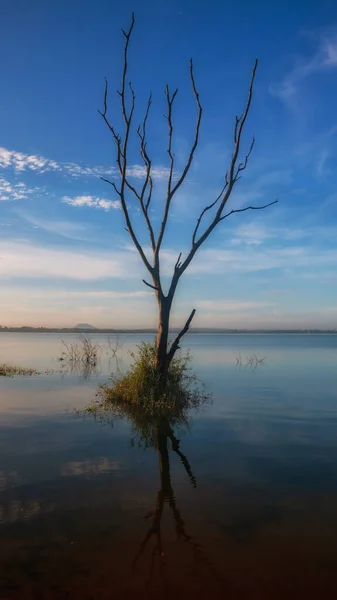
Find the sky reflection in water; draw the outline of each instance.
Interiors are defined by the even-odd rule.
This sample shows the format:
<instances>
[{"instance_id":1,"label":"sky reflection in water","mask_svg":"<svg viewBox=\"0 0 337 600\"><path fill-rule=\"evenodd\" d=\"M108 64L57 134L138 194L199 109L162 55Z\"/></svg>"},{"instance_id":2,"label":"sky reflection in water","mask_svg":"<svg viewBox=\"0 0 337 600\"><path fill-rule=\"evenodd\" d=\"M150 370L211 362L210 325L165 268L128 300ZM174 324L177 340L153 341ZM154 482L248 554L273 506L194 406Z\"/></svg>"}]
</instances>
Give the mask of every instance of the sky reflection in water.
<instances>
[{"instance_id":1,"label":"sky reflection in water","mask_svg":"<svg viewBox=\"0 0 337 600\"><path fill-rule=\"evenodd\" d=\"M0 420L0 597L43 597L110 598L112 593L143 597L222 597L245 598L304 597L331 596L336 583L337 551L337 336L247 336L191 335L185 339L193 354L195 371L213 394L213 401L192 417L189 432L158 430L154 447L145 450L139 438L131 435L130 423L119 419L112 426L74 417L73 408L83 406L92 399L97 384L106 380L109 367L106 355L98 370L84 381L79 372L1 381ZM8 335L0 338L0 359L41 369L58 368L59 336ZM267 360L255 369L236 365L236 355L248 356L254 352ZM120 368L126 368L130 358L127 353L141 338L125 336Z\"/></svg>"}]
</instances>

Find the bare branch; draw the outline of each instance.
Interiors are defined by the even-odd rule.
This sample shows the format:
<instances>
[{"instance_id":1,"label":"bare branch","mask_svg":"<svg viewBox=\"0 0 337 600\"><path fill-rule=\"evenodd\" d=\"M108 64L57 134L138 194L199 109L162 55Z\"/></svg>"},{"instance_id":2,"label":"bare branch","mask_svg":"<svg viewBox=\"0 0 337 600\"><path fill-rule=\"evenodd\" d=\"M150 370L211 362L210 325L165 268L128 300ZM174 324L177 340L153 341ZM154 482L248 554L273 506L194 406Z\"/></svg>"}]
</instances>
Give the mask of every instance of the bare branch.
<instances>
[{"instance_id":1,"label":"bare branch","mask_svg":"<svg viewBox=\"0 0 337 600\"><path fill-rule=\"evenodd\" d=\"M196 310L197 309L193 309L187 321L186 322L184 327L177 336L173 342L168 353L168 363L169 365L175 353L179 347L179 343L182 337L186 334L189 329L190 324L195 314Z\"/></svg>"},{"instance_id":2,"label":"bare branch","mask_svg":"<svg viewBox=\"0 0 337 600\"><path fill-rule=\"evenodd\" d=\"M255 137L253 137L252 140L250 148L246 156L244 161L239 164L235 175L235 181L238 181L240 172L246 169L248 162L250 156L254 147L255 143Z\"/></svg>"},{"instance_id":3,"label":"bare branch","mask_svg":"<svg viewBox=\"0 0 337 600\"><path fill-rule=\"evenodd\" d=\"M239 173L246 168L247 163L254 146L254 137L244 162L237 167L237 163L240 147L242 133L249 111L251 103L258 60L256 59L254 65L251 78L246 106L244 111L240 117L236 117L234 129L234 149L228 174L228 184L224 186L222 196L218 205L218 208L212 222L196 242L196 233L200 224L202 217L209 208L207 206L202 212L197 222L195 230L192 239L192 246L189 253L179 270L179 278L186 269L190 263L198 249L207 238L222 218L222 214L235 184L239 178ZM210 205L210 209L216 202Z\"/></svg>"},{"instance_id":4,"label":"bare branch","mask_svg":"<svg viewBox=\"0 0 337 600\"><path fill-rule=\"evenodd\" d=\"M137 132L140 139L140 152L146 168L146 174L140 195L138 197L143 215L147 225L149 233L152 250L155 252L155 246L156 246L154 233L151 221L148 215L148 211L152 195L153 183L151 175L151 170L152 164L147 152L146 131L147 121L152 101L152 93L150 93L146 110L142 125L142 129L139 125ZM144 200L146 191L149 186L149 190L146 202Z\"/></svg>"},{"instance_id":5,"label":"bare branch","mask_svg":"<svg viewBox=\"0 0 337 600\"><path fill-rule=\"evenodd\" d=\"M122 161L125 157L121 147L121 139L109 121L107 117L108 82L105 78L104 103L104 108L103 112L99 110L99 114L101 115L112 134L117 147L117 162L120 173L123 177L123 168ZM138 192L125 175L125 184L134 195L139 202L140 202L143 213L144 213L143 199L146 189L149 177L149 173L147 171L146 179L141 193ZM132 98L132 107L128 117L128 122L131 121L134 108L135 98L134 90L130 81L129 86ZM149 229L152 248L154 251L155 243L154 236L151 225L146 215L144 214ZM123 84L122 86L122 92L118 92L122 102L122 107L125 94L123 90ZM150 100L145 119L145 126L151 101ZM107 180L102 178L105 182L112 183ZM151 182L151 195L152 193L152 180ZM145 131L143 126L144 136L145 140Z\"/></svg>"},{"instance_id":6,"label":"bare branch","mask_svg":"<svg viewBox=\"0 0 337 600\"><path fill-rule=\"evenodd\" d=\"M180 264L181 264L180 261L182 255L181 251L180 253L177 260L175 264L175 269L179 268Z\"/></svg>"},{"instance_id":7,"label":"bare branch","mask_svg":"<svg viewBox=\"0 0 337 600\"><path fill-rule=\"evenodd\" d=\"M107 116L107 111L108 89L108 82L106 78L105 78L104 101L103 100L104 108L103 112L99 110L98 111L113 136L113 138L117 148L117 162L119 169L121 175L122 173L122 166L121 162L122 154L121 143L121 139L120 135L116 133L116 131L113 126L110 122Z\"/></svg>"},{"instance_id":8,"label":"bare branch","mask_svg":"<svg viewBox=\"0 0 337 600\"><path fill-rule=\"evenodd\" d=\"M134 25L135 21L134 13L132 13L131 25L127 33L122 29L123 34L126 39L124 50L124 64L122 78L122 86L120 94L121 98L122 112L123 116L126 126L129 126L132 116L132 111L128 116L127 113L125 99L125 85L128 66L127 58L128 52L128 48L130 39ZM134 94L132 93L133 101L134 103ZM130 85L131 91L132 91L131 84Z\"/></svg>"},{"instance_id":9,"label":"bare branch","mask_svg":"<svg viewBox=\"0 0 337 600\"><path fill-rule=\"evenodd\" d=\"M242 132L249 112L251 103L256 72L258 64L258 59L256 59L254 65L252 73L246 106L244 111L240 117L236 117L236 121L234 129L234 150L232 158L230 167L229 176L230 182L234 182L234 172L240 148L241 138ZM255 141L253 137L253 141L249 152L246 158L247 162L250 154L253 148Z\"/></svg>"},{"instance_id":10,"label":"bare branch","mask_svg":"<svg viewBox=\"0 0 337 600\"><path fill-rule=\"evenodd\" d=\"M228 185L228 173L226 173L224 186L217 197L214 202L204 208L201 213L197 221L192 237L192 247L195 243L196 237L199 226L203 217L206 212L214 207L218 202L221 198Z\"/></svg>"},{"instance_id":11,"label":"bare branch","mask_svg":"<svg viewBox=\"0 0 337 600\"><path fill-rule=\"evenodd\" d=\"M168 113L167 117L169 129L168 144L168 150L167 150L170 160L170 168L168 181L167 198L169 198L171 194L171 187L173 175L174 163L174 157L172 153L172 140L173 132L172 113L172 109L173 103L178 92L178 89L176 89L171 98L168 85L166 85L166 95L168 107Z\"/></svg>"},{"instance_id":12,"label":"bare branch","mask_svg":"<svg viewBox=\"0 0 337 600\"><path fill-rule=\"evenodd\" d=\"M147 286L155 290L155 291L159 291L159 288L158 287L153 285L149 283L143 279L142 278L142 282Z\"/></svg>"},{"instance_id":13,"label":"bare branch","mask_svg":"<svg viewBox=\"0 0 337 600\"><path fill-rule=\"evenodd\" d=\"M194 140L187 163L181 175L172 191L172 197L179 188L183 182L190 168L193 161L194 153L197 147L199 139L199 133L202 115L202 109L199 98L199 94L196 88L193 70L193 62L190 58L190 77L192 85L193 92L195 97L198 109L198 113Z\"/></svg>"},{"instance_id":14,"label":"bare branch","mask_svg":"<svg viewBox=\"0 0 337 600\"><path fill-rule=\"evenodd\" d=\"M279 202L277 198L276 200L265 205L261 206L249 206L242 209L234 209L229 212L221 217L220 220L221 221L233 214L238 213L244 212L248 210L262 210L267 208Z\"/></svg>"},{"instance_id":15,"label":"bare branch","mask_svg":"<svg viewBox=\"0 0 337 600\"><path fill-rule=\"evenodd\" d=\"M107 183L112 186L118 195L120 196L120 189L119 191L115 183L110 181L111 180L105 179L107 178L100 177L100 179L106 183Z\"/></svg>"},{"instance_id":16,"label":"bare branch","mask_svg":"<svg viewBox=\"0 0 337 600\"><path fill-rule=\"evenodd\" d=\"M149 206L151 201L153 186L153 182L151 174L152 162L147 152L146 129L148 116L152 102L152 93L150 92L147 108L143 122L142 129L142 133L140 127L139 127L137 132L140 138L141 142L141 155L146 166L146 178L143 187L141 195L143 200L144 200L146 189L149 184L149 190L147 199L145 205L146 212L148 212Z\"/></svg>"},{"instance_id":17,"label":"bare branch","mask_svg":"<svg viewBox=\"0 0 337 600\"><path fill-rule=\"evenodd\" d=\"M168 152L170 159L170 169L167 195L163 219L157 241L156 250L156 258L158 256L165 230L172 198L184 181L193 161L194 153L197 147L199 139L199 133L202 115L202 108L199 99L199 94L197 91L194 78L193 67L193 62L191 58L190 63L190 77L193 91L196 101L198 109L198 113L196 125L194 141L185 167L175 186L171 189L173 175L174 159L171 148L173 128L171 119L172 113L171 111L173 102L178 90L175 91L172 97L170 97L168 86L166 86L166 94L168 103L168 107L169 139Z\"/></svg>"},{"instance_id":18,"label":"bare branch","mask_svg":"<svg viewBox=\"0 0 337 600\"><path fill-rule=\"evenodd\" d=\"M113 135L114 138L116 143L121 142L120 137L115 131L113 127L110 123L107 118L107 109L108 89L108 81L105 77L105 82L104 97L103 104L104 108L102 113L102 111L98 109L98 112L102 117Z\"/></svg>"},{"instance_id":19,"label":"bare branch","mask_svg":"<svg viewBox=\"0 0 337 600\"><path fill-rule=\"evenodd\" d=\"M108 180L104 180L112 185L119 196L126 224L126 228L145 266L151 275L153 274L153 268L149 262L139 241L136 235L132 225L125 196L125 187L129 188L139 198L138 192L129 182L127 178L127 153L130 130L135 104L135 94L130 81L129 86L131 97L131 107L128 113L126 106L126 79L128 67L128 51L130 39L135 22L134 13L132 13L132 19L128 32L122 31L126 40L124 50L124 60L121 91L118 92L121 100L121 107L125 125L125 134L123 144L121 138L110 123L107 116L108 83L106 79L105 83L105 87L103 104L104 106L103 112L99 111L106 124L113 135L117 148L117 163L119 168L121 179L121 186L119 191L114 183Z\"/></svg>"}]
</instances>

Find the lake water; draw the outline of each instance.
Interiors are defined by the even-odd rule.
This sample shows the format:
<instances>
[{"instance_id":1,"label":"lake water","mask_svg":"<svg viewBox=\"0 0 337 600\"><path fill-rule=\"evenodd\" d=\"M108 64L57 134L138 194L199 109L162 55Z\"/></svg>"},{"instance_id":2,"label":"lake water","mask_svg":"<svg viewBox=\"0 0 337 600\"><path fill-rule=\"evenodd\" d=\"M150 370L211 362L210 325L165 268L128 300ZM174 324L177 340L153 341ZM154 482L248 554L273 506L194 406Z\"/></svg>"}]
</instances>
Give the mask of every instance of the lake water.
<instances>
[{"instance_id":1,"label":"lake water","mask_svg":"<svg viewBox=\"0 0 337 600\"><path fill-rule=\"evenodd\" d=\"M248 335L192 334L185 336L184 346L192 351L194 371L212 394L212 401L191 417L188 429L173 432L180 441L179 450L169 442L160 452L154 447L145 448L133 434L130 423L120 418L110 425L74 415L74 409L83 407L94 398L95 390L116 367L116 361L104 353L95 373L67 372L0 380L0 598L54 599L163 598L224 598L228 599L335 598L337 586L337 334ZM59 334L0 334L0 361L46 370L60 368L61 339ZM125 371L130 361L129 350L153 336L120 335L123 347L119 354L118 368ZM245 364L253 354L266 360L257 366ZM103 345L108 336L91 336Z\"/></svg>"}]
</instances>

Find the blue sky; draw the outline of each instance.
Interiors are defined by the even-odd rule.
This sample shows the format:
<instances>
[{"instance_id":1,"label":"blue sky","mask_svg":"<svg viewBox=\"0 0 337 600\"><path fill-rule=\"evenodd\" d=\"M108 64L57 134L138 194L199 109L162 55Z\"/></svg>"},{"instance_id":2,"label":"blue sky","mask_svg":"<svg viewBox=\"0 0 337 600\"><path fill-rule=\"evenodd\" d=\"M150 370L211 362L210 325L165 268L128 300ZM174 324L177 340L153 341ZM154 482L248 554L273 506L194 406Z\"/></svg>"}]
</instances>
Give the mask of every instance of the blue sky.
<instances>
[{"instance_id":1,"label":"blue sky","mask_svg":"<svg viewBox=\"0 0 337 600\"><path fill-rule=\"evenodd\" d=\"M156 325L155 302L151 291L142 284L143 268L123 227L122 213L112 188L100 180L100 174L116 178L114 145L96 110L101 107L105 75L113 92L120 84L123 44L120 26L127 29L133 9L137 20L130 48L130 74L136 94L136 124L142 117L150 89L153 95L148 147L156 173L152 215L156 228L160 222L167 176L167 123L165 119L165 84L179 88L174 113L175 133L174 144L177 172L183 167L193 134L196 112L188 75L188 58L193 57L197 85L204 111L199 148L187 181L175 199L163 249L162 266L168 276L180 251L187 252L196 218L203 206L213 200L221 187L232 150L232 132L235 115L243 109L254 58L260 58L252 107L243 140L243 152L254 133L257 141L248 168L232 196L229 208L266 204L278 197L280 202L267 210L234 215L221 224L201 249L181 281L171 324L179 326L195 306L195 326L337 328L337 6L335 2L308 3L301 0L273 3L265 1L221 2L144 0L138 3L104 1L54 2L6 0L2 4L0 120L0 240L1 324L70 325L85 321L97 326L143 327ZM136 186L140 185L143 174L137 145L132 145L130 156ZM131 218L146 248L149 242L136 205L130 204ZM110 117L120 129L118 97L110 93Z\"/></svg>"}]
</instances>

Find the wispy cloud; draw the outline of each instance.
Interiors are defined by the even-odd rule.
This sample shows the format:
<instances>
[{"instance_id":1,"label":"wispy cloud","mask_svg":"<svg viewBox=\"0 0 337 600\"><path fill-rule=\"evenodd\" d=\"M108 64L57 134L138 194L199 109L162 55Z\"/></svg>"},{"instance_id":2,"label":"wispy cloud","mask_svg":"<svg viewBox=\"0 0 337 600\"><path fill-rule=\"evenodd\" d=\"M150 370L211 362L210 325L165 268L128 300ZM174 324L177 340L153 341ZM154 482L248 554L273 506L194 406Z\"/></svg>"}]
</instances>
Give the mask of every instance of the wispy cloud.
<instances>
[{"instance_id":1,"label":"wispy cloud","mask_svg":"<svg viewBox=\"0 0 337 600\"><path fill-rule=\"evenodd\" d=\"M70 162L59 162L37 155L31 155L13 150L9 150L0 146L0 168L4 169L11 168L18 173L28 171L32 171L38 174L42 174L46 172L59 172L67 174L75 178L87 176L91 176L98 177L102 176L119 177L119 170L115 167L95 166L81 165ZM127 173L131 178L140 179L144 178L146 172L144 166L135 164L129 166ZM170 170L163 166L153 166L152 171L152 177L157 180L166 179Z\"/></svg>"},{"instance_id":2,"label":"wispy cloud","mask_svg":"<svg viewBox=\"0 0 337 600\"><path fill-rule=\"evenodd\" d=\"M337 236L337 226L317 225L307 224L302 227L278 226L275 223L269 224L258 222L251 222L246 225L237 227L233 230L234 236L231 241L234 246L242 244L253 245L271 244L284 247L289 247L289 243L300 242L307 244L307 240L313 240L322 247L324 244L334 242ZM336 204L336 199L334 196L332 203Z\"/></svg>"},{"instance_id":3,"label":"wispy cloud","mask_svg":"<svg viewBox=\"0 0 337 600\"><path fill-rule=\"evenodd\" d=\"M235 273L239 274L252 272L266 271L274 269L312 269L315 267L331 267L337 264L337 250L333 249L321 250L318 252L316 248L293 246L282 248L268 248L268 252L262 249L252 248L248 254L246 249L238 250L205 249L190 266L188 273L193 274Z\"/></svg>"},{"instance_id":4,"label":"wispy cloud","mask_svg":"<svg viewBox=\"0 0 337 600\"><path fill-rule=\"evenodd\" d=\"M218 300L200 300L193 303L200 308L206 310L210 310L216 312L225 312L246 311L261 310L272 307L275 305L269 302L252 301L232 300L228 301Z\"/></svg>"},{"instance_id":5,"label":"wispy cloud","mask_svg":"<svg viewBox=\"0 0 337 600\"><path fill-rule=\"evenodd\" d=\"M28 303L31 302L33 303L42 297L44 301L54 301L56 304L62 300L77 299L83 301L87 299L95 301L106 300L142 298L153 297L153 293L145 290L120 291L108 290L101 290L97 291L87 290L76 291L72 290L52 289L39 289L23 287L22 285L12 285L6 287L3 292L5 301L11 298L19 295L24 296Z\"/></svg>"},{"instance_id":6,"label":"wispy cloud","mask_svg":"<svg viewBox=\"0 0 337 600\"><path fill-rule=\"evenodd\" d=\"M252 222L246 225L240 226L235 230L235 236L232 240L232 244L236 245L241 243L245 243L249 245L262 245L265 241L275 237L275 231L273 233L264 226L260 224Z\"/></svg>"},{"instance_id":7,"label":"wispy cloud","mask_svg":"<svg viewBox=\"0 0 337 600\"><path fill-rule=\"evenodd\" d=\"M0 201L14 201L26 199L33 194L39 193L42 189L37 187L31 188L27 186L22 182L13 184L4 178L0 176Z\"/></svg>"},{"instance_id":8,"label":"wispy cloud","mask_svg":"<svg viewBox=\"0 0 337 600\"><path fill-rule=\"evenodd\" d=\"M324 176L329 174L331 172L330 171L327 165L328 161L331 156L331 152L326 148L323 148L319 153L317 160L316 167L316 172L319 178L320 177L324 177Z\"/></svg>"},{"instance_id":9,"label":"wispy cloud","mask_svg":"<svg viewBox=\"0 0 337 600\"><path fill-rule=\"evenodd\" d=\"M105 291L91 291L87 292L84 292L84 296L89 298L100 299L119 299L136 298L140 298L153 297L153 293L149 291L133 291L127 292ZM66 295L74 296L83 297L83 292L71 292Z\"/></svg>"},{"instance_id":10,"label":"wispy cloud","mask_svg":"<svg viewBox=\"0 0 337 600\"><path fill-rule=\"evenodd\" d=\"M88 236L85 235L89 226L83 223L67 221L51 220L43 219L27 212L22 210L16 210L15 214L35 228L63 237L70 239L84 241L88 241Z\"/></svg>"},{"instance_id":11,"label":"wispy cloud","mask_svg":"<svg viewBox=\"0 0 337 600\"><path fill-rule=\"evenodd\" d=\"M116 200L112 201L89 195L84 196L68 197L69 196L63 197L62 202L63 202L71 206L80 207L90 207L99 208L107 211L111 209L120 209L120 202Z\"/></svg>"},{"instance_id":12,"label":"wispy cloud","mask_svg":"<svg viewBox=\"0 0 337 600\"><path fill-rule=\"evenodd\" d=\"M14 280L20 278L33 278L51 280L55 279L92 280L115 278L141 280L141 268L140 259L133 253L122 251L115 251L112 256L103 251L75 250L64 248L51 248L23 241L12 240L11 242L0 241L0 275L9 280Z\"/></svg>"},{"instance_id":13,"label":"wispy cloud","mask_svg":"<svg viewBox=\"0 0 337 600\"><path fill-rule=\"evenodd\" d=\"M28 287L18 283L18 285L12 283L3 287L2 294L2 314L3 322L14 325L33 324L31 325L73 326L79 322L89 322L96 326L125 327L129 328L136 327L155 326L155 314L153 310L153 294L149 291L137 289L120 291L107 290L97 291L83 290L79 291L63 289L54 286L46 289L45 283L41 286L38 282L34 282L34 286Z\"/></svg>"},{"instance_id":14,"label":"wispy cloud","mask_svg":"<svg viewBox=\"0 0 337 600\"><path fill-rule=\"evenodd\" d=\"M337 33L320 36L319 45L315 53L308 58L302 58L298 59L296 64L292 70L285 76L281 82L271 84L270 91L273 95L278 97L286 102L290 102L296 95L302 82L306 79L314 74L337 68Z\"/></svg>"}]
</instances>

